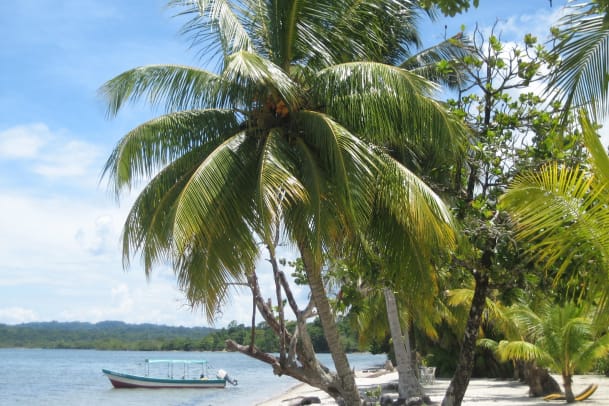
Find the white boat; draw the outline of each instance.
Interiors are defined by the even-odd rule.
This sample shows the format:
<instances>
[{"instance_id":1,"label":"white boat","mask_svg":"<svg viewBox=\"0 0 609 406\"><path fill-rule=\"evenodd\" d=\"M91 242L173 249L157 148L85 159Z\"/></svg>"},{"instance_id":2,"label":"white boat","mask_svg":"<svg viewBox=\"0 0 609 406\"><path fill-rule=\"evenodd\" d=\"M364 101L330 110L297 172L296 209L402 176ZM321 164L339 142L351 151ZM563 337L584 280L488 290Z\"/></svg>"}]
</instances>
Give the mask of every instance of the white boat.
<instances>
[{"instance_id":1,"label":"white boat","mask_svg":"<svg viewBox=\"0 0 609 406\"><path fill-rule=\"evenodd\" d=\"M104 369L101 370L108 378L115 388L215 388L225 388L227 382L237 386L237 381L230 378L228 374L222 369L218 370L215 377L211 378L208 375L208 363L204 360L182 360L160 359L146 359L146 370L145 375L137 375L122 373ZM167 373L163 376L158 375L156 376L150 374L150 364L163 364L167 367L162 369Z\"/></svg>"}]
</instances>

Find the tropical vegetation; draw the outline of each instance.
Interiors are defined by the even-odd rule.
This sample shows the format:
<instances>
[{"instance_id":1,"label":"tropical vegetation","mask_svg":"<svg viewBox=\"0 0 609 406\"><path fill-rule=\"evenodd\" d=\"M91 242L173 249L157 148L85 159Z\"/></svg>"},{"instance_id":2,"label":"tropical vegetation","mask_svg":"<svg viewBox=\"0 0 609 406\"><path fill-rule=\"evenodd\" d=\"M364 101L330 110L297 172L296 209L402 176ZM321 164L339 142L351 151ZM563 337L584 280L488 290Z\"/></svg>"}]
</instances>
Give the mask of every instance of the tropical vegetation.
<instances>
[{"instance_id":1,"label":"tropical vegetation","mask_svg":"<svg viewBox=\"0 0 609 406\"><path fill-rule=\"evenodd\" d=\"M67 349L123 350L140 351L226 351L226 340L233 340L239 344L250 345L251 327L233 321L225 327L215 329L207 327L181 327L147 324L131 324L115 321L106 321L97 323L65 322L52 322L26 323L18 325L0 325L0 348L34 348ZM270 353L279 351L279 340L265 323L259 323L255 330L255 345L262 350ZM350 352L362 351L358 341L358 335L347 320L339 320L338 325L345 351ZM317 353L328 353L328 347L319 320L314 320L308 328L312 339L312 345Z\"/></svg>"},{"instance_id":2,"label":"tropical vegetation","mask_svg":"<svg viewBox=\"0 0 609 406\"><path fill-rule=\"evenodd\" d=\"M245 283L259 255L259 242L274 250L278 231L299 251L316 312L320 318L337 374L320 365L310 350L310 338L281 331L284 341L296 337L299 341L290 357L281 357L274 366L276 372L294 376L354 405L360 402L353 374L343 350L322 277L324 254L343 250L342 241L358 247L364 255L382 256L385 269L395 272L417 262L410 253L438 250L453 243L450 215L438 196L409 170L382 148L387 144L401 145L416 151L421 144L459 147L462 129L439 104L429 97L435 86L418 75L385 62L399 59L405 53L404 44L411 32L404 29L414 12L402 2L388 1L244 1L173 1L193 18L185 27L205 53L219 52L218 74L195 67L158 65L132 69L110 80L102 88L112 116L127 102L144 98L154 105L163 104L168 113L136 128L121 139L107 162L104 173L117 195L140 181L148 182L130 210L123 232L123 251L126 264L135 253L141 254L147 273L158 263L170 262L188 299L211 319L227 296L230 284Z\"/></svg>"},{"instance_id":3,"label":"tropical vegetation","mask_svg":"<svg viewBox=\"0 0 609 406\"><path fill-rule=\"evenodd\" d=\"M144 101L166 112L132 130L120 140L105 165L104 176L117 197L142 186L124 225L123 256L126 267L135 256L142 257L146 273L170 263L188 300L211 321L239 288L252 293L252 320L249 328L234 326L224 345L269 364L277 375L288 375L321 389L349 406L362 403L345 351L345 320L361 331L359 347L394 352L398 365L400 398L428 400L414 373L418 362L432 361L452 377L442 405L460 405L472 375L488 367L525 376L521 369L562 372L567 401L572 401L572 374L592 367L592 361L604 357L609 323L609 286L607 241L609 158L598 138L596 121L607 112L607 1L580 1L551 32L554 40L545 46L528 34L518 46L503 44L498 33L474 30L469 40L462 32L427 51L413 52L420 44L416 22L422 16L434 16L433 4L452 16L478 1L318 0L174 0L169 3L190 19L183 29L207 61L207 68L176 65L143 66L120 74L101 87L112 117L128 102ZM265 298L256 265L263 255L271 265L274 299ZM334 363L334 372L315 357L320 330ZM289 263L277 254L281 246L289 246L300 258ZM446 103L435 100L440 83L453 89ZM294 291L306 285L310 293L308 302L298 303ZM475 345L480 342L496 342L495 351ZM533 84L548 87L544 94L529 90ZM513 309L500 316L499 308Z\"/></svg>"},{"instance_id":4,"label":"tropical vegetation","mask_svg":"<svg viewBox=\"0 0 609 406\"><path fill-rule=\"evenodd\" d=\"M497 343L486 342L485 344L493 348L500 359L534 362L539 365L561 374L567 403L571 403L576 400L572 389L573 375L577 372L582 373L589 372L594 366L597 360L606 356L609 352L609 335L600 333L588 313L583 307L571 302L563 304L554 304L545 302L535 311L526 306L516 305L509 309L508 316L514 325L514 334L510 337Z\"/></svg>"}]
</instances>

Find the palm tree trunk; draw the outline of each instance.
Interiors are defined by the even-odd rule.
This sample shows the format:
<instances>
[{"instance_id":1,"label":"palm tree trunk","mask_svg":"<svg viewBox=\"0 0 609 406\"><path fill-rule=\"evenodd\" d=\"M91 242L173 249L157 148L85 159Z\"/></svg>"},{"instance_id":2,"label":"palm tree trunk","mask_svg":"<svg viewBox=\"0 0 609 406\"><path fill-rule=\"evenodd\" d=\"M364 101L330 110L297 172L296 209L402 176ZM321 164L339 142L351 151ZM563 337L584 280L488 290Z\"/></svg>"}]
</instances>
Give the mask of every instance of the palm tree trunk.
<instances>
[{"instance_id":1,"label":"palm tree trunk","mask_svg":"<svg viewBox=\"0 0 609 406\"><path fill-rule=\"evenodd\" d=\"M397 365L398 375L398 387L399 397L407 401L414 397L424 398L424 391L412 368L409 337L407 333L404 337L400 325L398 309L394 293L389 288L384 288L384 295L386 306L388 321L390 328Z\"/></svg>"},{"instance_id":2,"label":"palm tree trunk","mask_svg":"<svg viewBox=\"0 0 609 406\"><path fill-rule=\"evenodd\" d=\"M574 403L575 401L575 397L572 388L572 377L563 373L562 375L563 379L563 384L565 392L566 403Z\"/></svg>"},{"instance_id":3,"label":"palm tree trunk","mask_svg":"<svg viewBox=\"0 0 609 406\"><path fill-rule=\"evenodd\" d=\"M354 374L350 367L345 351L340 342L340 336L337 328L335 319L327 297L321 274L321 263L317 263L310 249L299 243L299 247L310 287L312 297L315 303L317 311L324 333L337 373L340 387L336 388L343 398L346 405L353 406L357 406L361 404L360 395L355 382Z\"/></svg>"},{"instance_id":4,"label":"palm tree trunk","mask_svg":"<svg viewBox=\"0 0 609 406\"><path fill-rule=\"evenodd\" d=\"M443 398L442 406L460 406L470 380L474 362L476 343L485 305L489 283L489 277L484 273L475 271L474 275L476 283L472 302L466 327L456 370Z\"/></svg>"}]
</instances>

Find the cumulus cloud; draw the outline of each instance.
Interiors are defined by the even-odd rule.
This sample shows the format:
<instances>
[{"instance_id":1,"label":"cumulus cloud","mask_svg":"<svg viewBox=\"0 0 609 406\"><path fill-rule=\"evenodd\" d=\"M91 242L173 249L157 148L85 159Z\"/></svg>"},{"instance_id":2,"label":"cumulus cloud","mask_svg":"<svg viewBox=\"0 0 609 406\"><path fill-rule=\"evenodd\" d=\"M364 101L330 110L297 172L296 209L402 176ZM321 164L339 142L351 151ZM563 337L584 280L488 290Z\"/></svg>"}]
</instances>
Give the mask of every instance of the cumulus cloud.
<instances>
[{"instance_id":1,"label":"cumulus cloud","mask_svg":"<svg viewBox=\"0 0 609 406\"><path fill-rule=\"evenodd\" d=\"M537 37L541 43L550 37L550 27L556 24L559 19L567 12L563 7L557 7L555 8L540 8L534 13L515 15L505 18L498 18L496 26L496 33L506 38L521 40L527 32Z\"/></svg>"},{"instance_id":2,"label":"cumulus cloud","mask_svg":"<svg viewBox=\"0 0 609 406\"><path fill-rule=\"evenodd\" d=\"M109 215L101 215L91 224L79 227L74 236L79 245L87 252L93 255L97 256L109 253L119 253L118 239L119 231L119 225L116 218Z\"/></svg>"},{"instance_id":3,"label":"cumulus cloud","mask_svg":"<svg viewBox=\"0 0 609 406\"><path fill-rule=\"evenodd\" d=\"M46 125L41 123L33 123L35 124L21 125L12 127L0 132L0 158L9 159L33 159L39 157L41 149L52 137L52 133Z\"/></svg>"},{"instance_id":4,"label":"cumulus cloud","mask_svg":"<svg viewBox=\"0 0 609 406\"><path fill-rule=\"evenodd\" d=\"M25 177L25 173L35 174L47 178L67 178L96 176L101 165L99 162L101 155L99 146L87 143L67 134L65 130L51 130L45 123L33 123L10 127L0 132L0 160L22 163L24 169L20 174Z\"/></svg>"}]
</instances>

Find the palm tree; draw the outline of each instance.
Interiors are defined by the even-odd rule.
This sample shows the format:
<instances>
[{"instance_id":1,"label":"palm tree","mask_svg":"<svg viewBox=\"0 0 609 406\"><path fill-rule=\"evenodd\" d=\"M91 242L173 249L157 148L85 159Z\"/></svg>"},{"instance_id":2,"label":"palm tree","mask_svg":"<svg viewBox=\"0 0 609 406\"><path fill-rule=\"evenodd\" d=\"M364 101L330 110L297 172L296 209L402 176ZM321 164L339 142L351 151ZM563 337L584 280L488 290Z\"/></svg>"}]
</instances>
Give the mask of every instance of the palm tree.
<instances>
[{"instance_id":1,"label":"palm tree","mask_svg":"<svg viewBox=\"0 0 609 406\"><path fill-rule=\"evenodd\" d=\"M558 67L552 72L548 87L549 91L556 92L556 98L562 102L567 113L573 107L581 107L587 105L591 107L591 116L596 119L603 117L609 110L609 94L608 90L609 78L608 62L609 58L609 4L606 0L575 2L568 8L567 13L560 21L557 27L552 29L557 42L552 52L560 61Z\"/></svg>"},{"instance_id":2,"label":"palm tree","mask_svg":"<svg viewBox=\"0 0 609 406\"><path fill-rule=\"evenodd\" d=\"M609 211L607 207L609 196L607 188L609 184L609 157L590 122L582 112L580 120L585 144L590 154L589 167L563 167L556 163L547 165L535 172L525 173L517 176L500 202L501 207L509 212L517 227L516 237L520 240L529 243L528 250L545 269L550 270L556 268L555 282L564 277L581 286L586 298L597 300L596 322L605 326L609 324L607 312L609 308L609 284L607 280L607 269L609 269L609 237L606 232L609 225Z\"/></svg>"},{"instance_id":3,"label":"palm tree","mask_svg":"<svg viewBox=\"0 0 609 406\"><path fill-rule=\"evenodd\" d=\"M429 96L435 87L419 76L397 67L375 62L402 42L406 34L400 27L410 12L403 3L389 0L340 1L240 0L172 1L194 18L184 27L205 55L216 51L220 62L217 73L190 66L159 65L134 68L105 83L101 92L107 97L110 115L115 115L126 102L144 99L154 106L164 106L167 113L130 131L119 141L103 170L117 196L140 182L148 182L132 206L123 230L123 257L126 266L134 255L140 254L147 274L159 263L172 263L179 283L192 305L200 306L210 321L228 296L230 283L243 281L259 257L258 241L272 246L276 226L280 221L286 237L298 248L337 373L313 384L353 406L360 402L354 378L342 347L322 279L323 255L336 249L336 241L348 235L382 245L399 250L383 252L388 268L397 268L412 251L413 243L436 247L451 236L449 213L436 195L422 181L378 146L402 143L416 145L422 141L458 146L461 129ZM323 370L316 361L306 360L312 371Z\"/></svg>"},{"instance_id":4,"label":"palm tree","mask_svg":"<svg viewBox=\"0 0 609 406\"><path fill-rule=\"evenodd\" d=\"M550 304L546 303L536 312L525 306L515 306L509 310L508 315L518 328L520 339L511 339L500 341L494 349L501 360L511 360L534 361L541 366L549 367L552 371L561 372L567 404L575 401L572 386L573 375L577 372L587 372L594 366L594 362L609 353L609 334L599 335L595 325L582 306L570 302L563 305Z\"/></svg>"}]
</instances>

